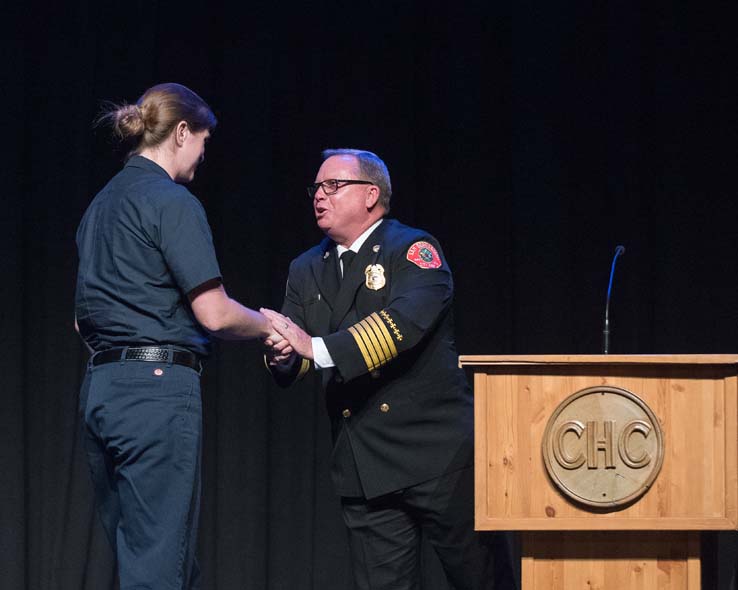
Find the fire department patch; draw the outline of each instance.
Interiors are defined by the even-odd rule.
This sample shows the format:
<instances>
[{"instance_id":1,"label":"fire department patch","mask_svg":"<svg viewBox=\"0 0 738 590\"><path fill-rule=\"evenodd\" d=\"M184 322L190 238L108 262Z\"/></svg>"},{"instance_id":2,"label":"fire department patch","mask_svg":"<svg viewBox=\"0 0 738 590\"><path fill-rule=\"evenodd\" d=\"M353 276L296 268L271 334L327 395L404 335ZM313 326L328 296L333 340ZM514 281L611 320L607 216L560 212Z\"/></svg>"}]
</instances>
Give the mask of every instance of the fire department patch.
<instances>
[{"instance_id":1,"label":"fire department patch","mask_svg":"<svg viewBox=\"0 0 738 590\"><path fill-rule=\"evenodd\" d=\"M439 254L433 245L425 241L420 241L413 244L408 250L406 257L409 261L424 269L432 269L439 268L442 263Z\"/></svg>"}]
</instances>

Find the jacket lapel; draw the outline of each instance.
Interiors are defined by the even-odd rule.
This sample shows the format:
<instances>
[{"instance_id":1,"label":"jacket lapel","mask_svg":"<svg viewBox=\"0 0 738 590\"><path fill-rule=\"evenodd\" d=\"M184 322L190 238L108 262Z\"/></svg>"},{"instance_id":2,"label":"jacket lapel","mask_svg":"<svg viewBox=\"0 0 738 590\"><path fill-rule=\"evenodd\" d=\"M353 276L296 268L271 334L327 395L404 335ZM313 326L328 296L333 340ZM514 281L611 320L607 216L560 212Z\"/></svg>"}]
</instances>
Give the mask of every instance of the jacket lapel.
<instances>
[{"instance_id":1,"label":"jacket lapel","mask_svg":"<svg viewBox=\"0 0 738 590\"><path fill-rule=\"evenodd\" d=\"M336 254L335 245L330 239L326 238L321 243L321 247L322 255L315 257L312 261L311 266L317 286L323 298L331 309L334 309L335 301L339 291L340 281L338 263L336 259Z\"/></svg>"}]
</instances>

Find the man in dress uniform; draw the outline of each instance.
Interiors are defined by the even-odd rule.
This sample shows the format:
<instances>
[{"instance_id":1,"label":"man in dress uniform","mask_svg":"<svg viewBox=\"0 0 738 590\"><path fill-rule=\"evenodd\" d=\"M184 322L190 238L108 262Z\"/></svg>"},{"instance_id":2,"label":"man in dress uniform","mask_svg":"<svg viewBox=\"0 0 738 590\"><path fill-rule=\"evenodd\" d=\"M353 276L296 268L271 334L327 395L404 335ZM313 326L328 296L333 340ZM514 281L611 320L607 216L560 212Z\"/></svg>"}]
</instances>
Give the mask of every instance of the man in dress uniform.
<instances>
[{"instance_id":1,"label":"man in dress uniform","mask_svg":"<svg viewBox=\"0 0 738 590\"><path fill-rule=\"evenodd\" d=\"M373 152L341 149L323 151L324 161L308 190L318 225L327 237L291 263L282 313L261 309L285 340L274 345L268 356L270 369L279 385L288 385L313 369L321 372L334 443L331 471L336 492L340 495L344 520L348 529L356 588L406 590L419 588L419 540L424 536L438 554L449 581L457 590L493 587L485 566L491 556L473 528L473 417L471 393L455 351L452 313L453 283L450 268L435 237L385 217L390 210L391 184L386 166Z\"/></svg>"}]
</instances>

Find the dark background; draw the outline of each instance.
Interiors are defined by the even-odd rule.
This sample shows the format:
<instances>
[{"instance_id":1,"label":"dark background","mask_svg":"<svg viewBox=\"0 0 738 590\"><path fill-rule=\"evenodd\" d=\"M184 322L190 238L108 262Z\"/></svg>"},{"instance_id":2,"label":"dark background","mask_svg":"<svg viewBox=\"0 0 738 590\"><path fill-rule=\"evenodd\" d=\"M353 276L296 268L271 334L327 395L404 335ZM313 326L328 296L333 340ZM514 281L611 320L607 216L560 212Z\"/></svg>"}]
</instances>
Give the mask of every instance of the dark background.
<instances>
[{"instance_id":1,"label":"dark background","mask_svg":"<svg viewBox=\"0 0 738 590\"><path fill-rule=\"evenodd\" d=\"M7 590L113 589L113 561L94 512L87 469L77 442L76 398L86 356L72 329L76 227L90 199L121 166L123 153L105 130L90 125L104 100L133 101L155 82L176 81L193 88L211 104L220 121L192 189L206 207L229 294L251 306L280 306L289 260L320 239L303 187L313 179L323 147L362 147L379 153L391 170L395 194L391 216L431 231L441 242L455 274L458 347L461 354L598 353L601 349L601 325L610 261L617 243L628 249L618 265L611 309L613 353L737 353L738 234L734 184L736 132L736 2L376 2L356 4L332 1L193 5L152 1L119 3L68 2L50 8L36 1L9 8L0 45L3 147L0 234L2 284L0 373L4 383L0 413L0 587ZM321 398L311 382L284 392L270 384L256 343L220 344L204 375L205 471L200 553L207 589L350 589L346 541L328 477L329 434ZM734 536L706 536L705 588L730 587ZM424 589L443 589L435 562L427 562Z\"/></svg>"}]
</instances>

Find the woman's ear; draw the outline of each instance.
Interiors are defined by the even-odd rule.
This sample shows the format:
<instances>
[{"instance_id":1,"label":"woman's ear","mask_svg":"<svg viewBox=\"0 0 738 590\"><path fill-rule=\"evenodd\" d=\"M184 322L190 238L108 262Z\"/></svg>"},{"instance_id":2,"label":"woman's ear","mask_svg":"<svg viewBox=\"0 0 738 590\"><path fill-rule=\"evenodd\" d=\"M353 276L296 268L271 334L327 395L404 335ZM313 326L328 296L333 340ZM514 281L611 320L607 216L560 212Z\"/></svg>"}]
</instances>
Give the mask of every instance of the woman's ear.
<instances>
[{"instance_id":1,"label":"woman's ear","mask_svg":"<svg viewBox=\"0 0 738 590\"><path fill-rule=\"evenodd\" d=\"M182 120L176 126L174 131L175 137L175 142L178 147L182 147L186 139L190 132L189 126L186 121Z\"/></svg>"}]
</instances>

